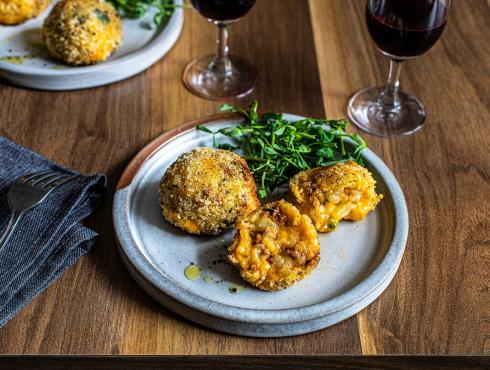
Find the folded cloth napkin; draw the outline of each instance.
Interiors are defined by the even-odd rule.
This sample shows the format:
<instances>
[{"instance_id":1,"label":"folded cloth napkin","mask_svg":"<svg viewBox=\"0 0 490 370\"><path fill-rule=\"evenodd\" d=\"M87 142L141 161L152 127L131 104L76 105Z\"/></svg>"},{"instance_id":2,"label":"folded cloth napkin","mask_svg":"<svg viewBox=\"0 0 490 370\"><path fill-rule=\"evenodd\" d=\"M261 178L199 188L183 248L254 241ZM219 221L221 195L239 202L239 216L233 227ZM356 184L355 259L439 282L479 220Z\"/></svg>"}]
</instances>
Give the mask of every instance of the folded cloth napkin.
<instances>
[{"instance_id":1,"label":"folded cloth napkin","mask_svg":"<svg viewBox=\"0 0 490 370\"><path fill-rule=\"evenodd\" d=\"M35 153L5 138L0 136L0 236L6 228L10 215L7 195L10 187L17 179L28 174L51 169L70 175L77 175L74 179L57 188L39 205L23 214L12 236L0 251L0 328L38 294L51 284L66 270L82 256L89 252L95 242L96 232L83 226L80 222L94 211L100 203L106 188L106 176L101 174L90 176L80 174L58 165Z\"/></svg>"}]
</instances>

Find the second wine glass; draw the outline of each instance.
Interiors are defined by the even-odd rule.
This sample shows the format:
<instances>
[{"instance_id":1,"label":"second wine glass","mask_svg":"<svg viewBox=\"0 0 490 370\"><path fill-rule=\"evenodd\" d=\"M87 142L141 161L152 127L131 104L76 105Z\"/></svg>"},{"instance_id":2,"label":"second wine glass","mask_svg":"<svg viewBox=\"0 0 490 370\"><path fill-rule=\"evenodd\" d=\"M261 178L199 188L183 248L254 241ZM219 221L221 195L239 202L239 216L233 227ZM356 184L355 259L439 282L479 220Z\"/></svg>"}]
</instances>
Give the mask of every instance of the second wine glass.
<instances>
[{"instance_id":1,"label":"second wine glass","mask_svg":"<svg viewBox=\"0 0 490 370\"><path fill-rule=\"evenodd\" d=\"M351 99L348 106L348 114L351 121L360 128L374 135L391 137L410 134L418 130L423 126L426 116L425 108L417 98L401 91L399 87L399 78L402 62L422 54L429 50L441 36L446 23L451 0L368 0L366 4L366 20L369 32L378 49L385 55L390 58L390 69L387 84L383 87L368 87L356 93Z\"/></svg>"},{"instance_id":2,"label":"second wine glass","mask_svg":"<svg viewBox=\"0 0 490 370\"><path fill-rule=\"evenodd\" d=\"M255 4L256 0L191 0L192 4L200 14L218 26L218 41L217 53L194 60L185 69L183 75L183 81L186 87L193 93L206 99L215 100L220 100L234 98L239 98L246 95L252 91L258 80L256 68L245 60L229 53L228 40L228 25L248 13Z\"/></svg>"}]
</instances>

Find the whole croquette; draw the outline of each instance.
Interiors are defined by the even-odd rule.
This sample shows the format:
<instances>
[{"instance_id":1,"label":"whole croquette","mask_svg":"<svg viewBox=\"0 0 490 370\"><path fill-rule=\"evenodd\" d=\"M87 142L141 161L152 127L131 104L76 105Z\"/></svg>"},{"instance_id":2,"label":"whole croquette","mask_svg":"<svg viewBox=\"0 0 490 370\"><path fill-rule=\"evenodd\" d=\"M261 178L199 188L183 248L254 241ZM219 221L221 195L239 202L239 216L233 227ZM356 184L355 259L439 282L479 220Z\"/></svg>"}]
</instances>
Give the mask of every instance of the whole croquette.
<instances>
[{"instance_id":1,"label":"whole croquette","mask_svg":"<svg viewBox=\"0 0 490 370\"><path fill-rule=\"evenodd\" d=\"M169 222L190 233L217 235L233 226L238 216L249 213L260 205L256 192L255 182L246 162L242 157L229 151L209 148L196 148L180 156L167 170L161 180L160 187L160 199L163 215Z\"/></svg>"},{"instance_id":2,"label":"whole croquette","mask_svg":"<svg viewBox=\"0 0 490 370\"><path fill-rule=\"evenodd\" d=\"M290 180L291 198L300 211L310 217L317 230L321 232L329 232L335 230L340 220L344 219L357 221L363 219L369 212L373 211L383 196L376 194L375 187L376 183L371 174L367 169L352 161L325 167L316 168L298 173Z\"/></svg>"},{"instance_id":3,"label":"whole croquette","mask_svg":"<svg viewBox=\"0 0 490 370\"><path fill-rule=\"evenodd\" d=\"M22 23L32 18L39 16L46 8L50 4L51 0L0 0L0 24L9 25L14 25Z\"/></svg>"},{"instance_id":4,"label":"whole croquette","mask_svg":"<svg viewBox=\"0 0 490 370\"><path fill-rule=\"evenodd\" d=\"M44 41L50 53L54 57L72 65L91 65L105 60L122 44L122 25L118 14L112 5L102 0L63 0L56 4L44 23L42 32Z\"/></svg>"},{"instance_id":5,"label":"whole croquette","mask_svg":"<svg viewBox=\"0 0 490 370\"><path fill-rule=\"evenodd\" d=\"M283 199L263 206L238 220L237 229L233 243L230 245L228 257L231 263L238 268L242 278L254 286L267 291L273 291L286 288L305 277L318 265L320 258L320 245L316 231L309 217L305 215L301 215L298 209Z\"/></svg>"}]
</instances>

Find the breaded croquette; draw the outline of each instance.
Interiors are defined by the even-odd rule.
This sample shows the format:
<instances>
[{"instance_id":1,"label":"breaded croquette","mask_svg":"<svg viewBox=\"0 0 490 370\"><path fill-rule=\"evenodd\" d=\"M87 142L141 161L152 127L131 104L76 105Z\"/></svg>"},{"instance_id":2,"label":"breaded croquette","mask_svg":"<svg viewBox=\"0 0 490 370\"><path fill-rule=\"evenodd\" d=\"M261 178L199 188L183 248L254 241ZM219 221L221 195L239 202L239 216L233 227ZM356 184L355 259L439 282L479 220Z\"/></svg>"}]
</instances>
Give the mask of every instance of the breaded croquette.
<instances>
[{"instance_id":1,"label":"breaded croquette","mask_svg":"<svg viewBox=\"0 0 490 370\"><path fill-rule=\"evenodd\" d=\"M237 231L233 242L230 246L228 257L231 263L238 268L242 278L257 288L268 291L273 291L286 288L305 277L318 265L320 258L320 245L316 231L309 217L305 215L301 215L297 208L283 199L263 206L237 221Z\"/></svg>"},{"instance_id":2,"label":"breaded croquette","mask_svg":"<svg viewBox=\"0 0 490 370\"><path fill-rule=\"evenodd\" d=\"M362 220L370 211L374 210L378 202L382 199L382 195L377 195L375 189L376 183L371 174L367 169L352 161L325 167L316 168L298 173L290 180L291 198L300 211L310 217L318 232L329 232L335 230L340 220Z\"/></svg>"},{"instance_id":3,"label":"breaded croquette","mask_svg":"<svg viewBox=\"0 0 490 370\"><path fill-rule=\"evenodd\" d=\"M0 0L0 24L9 25L16 25L24 22L30 19L38 16L43 13L47 6L50 4L51 0Z\"/></svg>"},{"instance_id":4,"label":"breaded croquette","mask_svg":"<svg viewBox=\"0 0 490 370\"><path fill-rule=\"evenodd\" d=\"M71 65L91 65L105 60L122 44L122 23L113 5L102 0L63 0L56 4L44 23L43 28L43 39L51 55Z\"/></svg>"},{"instance_id":5,"label":"breaded croquette","mask_svg":"<svg viewBox=\"0 0 490 370\"><path fill-rule=\"evenodd\" d=\"M197 148L181 155L168 169L161 180L160 189L160 200L164 217L171 223L192 234L206 234L217 235L234 226L236 218L240 215L247 214L260 205L256 192L255 182L246 162L242 157L229 151L209 148Z\"/></svg>"}]
</instances>

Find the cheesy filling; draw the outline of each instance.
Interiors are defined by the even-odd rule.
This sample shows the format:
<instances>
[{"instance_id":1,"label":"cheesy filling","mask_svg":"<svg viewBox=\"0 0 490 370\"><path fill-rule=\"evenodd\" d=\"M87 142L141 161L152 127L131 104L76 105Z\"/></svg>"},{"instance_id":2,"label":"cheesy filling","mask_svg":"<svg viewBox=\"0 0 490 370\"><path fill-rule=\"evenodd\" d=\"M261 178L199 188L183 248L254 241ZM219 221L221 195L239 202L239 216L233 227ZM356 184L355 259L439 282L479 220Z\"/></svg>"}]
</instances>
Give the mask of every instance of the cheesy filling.
<instances>
[{"instance_id":1,"label":"cheesy filling","mask_svg":"<svg viewBox=\"0 0 490 370\"><path fill-rule=\"evenodd\" d=\"M375 182L368 170L353 161L329 167L317 168L299 173L291 181L291 192L295 203L301 212L310 216L317 230L321 232L329 232L335 230L342 219L357 221L364 219L368 213L374 209L383 196L375 193Z\"/></svg>"},{"instance_id":2,"label":"cheesy filling","mask_svg":"<svg viewBox=\"0 0 490 370\"><path fill-rule=\"evenodd\" d=\"M291 204L282 200L264 206L256 210L246 217L238 222L238 230L234 241L229 250L229 258L232 263L239 268L242 276L245 280L263 290L276 290L286 288L307 275L318 264L320 247L316 231L308 216L303 215Z\"/></svg>"}]
</instances>

